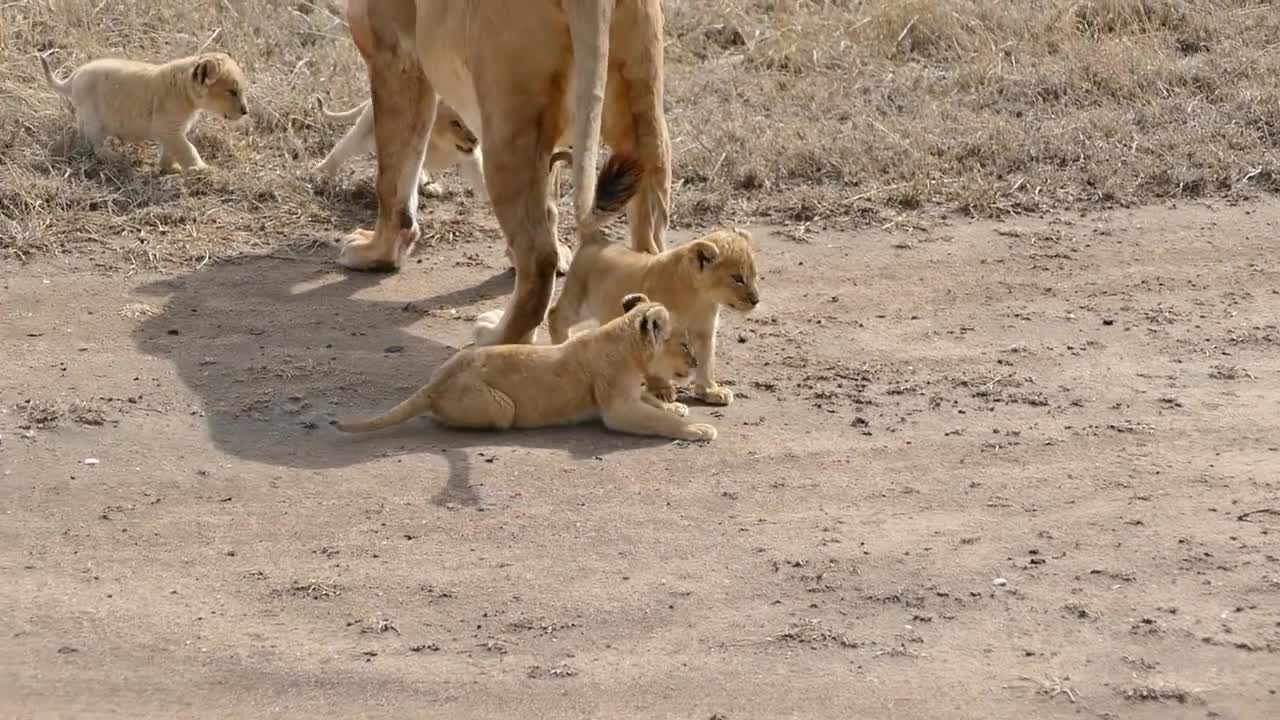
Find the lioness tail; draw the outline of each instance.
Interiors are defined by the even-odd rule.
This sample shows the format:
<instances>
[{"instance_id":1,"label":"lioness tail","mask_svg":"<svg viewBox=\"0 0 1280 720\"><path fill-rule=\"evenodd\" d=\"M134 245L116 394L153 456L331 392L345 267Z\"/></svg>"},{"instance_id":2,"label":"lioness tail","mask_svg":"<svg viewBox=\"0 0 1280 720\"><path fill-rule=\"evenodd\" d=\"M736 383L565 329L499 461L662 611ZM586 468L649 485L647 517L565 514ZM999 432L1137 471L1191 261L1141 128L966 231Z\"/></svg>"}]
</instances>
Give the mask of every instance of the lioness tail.
<instances>
[{"instance_id":1,"label":"lioness tail","mask_svg":"<svg viewBox=\"0 0 1280 720\"><path fill-rule=\"evenodd\" d=\"M642 172L640 163L633 157L618 153L611 155L601 169L596 182L594 202L591 213L580 226L579 233L582 246L609 242L603 231L604 226L624 210L637 191Z\"/></svg>"}]
</instances>

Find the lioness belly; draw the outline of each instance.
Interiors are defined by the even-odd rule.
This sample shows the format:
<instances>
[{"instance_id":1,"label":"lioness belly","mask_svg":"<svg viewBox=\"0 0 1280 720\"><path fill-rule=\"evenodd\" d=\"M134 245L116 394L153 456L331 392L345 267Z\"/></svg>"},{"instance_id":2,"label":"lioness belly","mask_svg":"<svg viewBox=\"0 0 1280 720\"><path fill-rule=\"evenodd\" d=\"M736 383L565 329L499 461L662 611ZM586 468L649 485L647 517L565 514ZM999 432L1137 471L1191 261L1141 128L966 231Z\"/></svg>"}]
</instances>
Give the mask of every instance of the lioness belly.
<instances>
[{"instance_id":1,"label":"lioness belly","mask_svg":"<svg viewBox=\"0 0 1280 720\"><path fill-rule=\"evenodd\" d=\"M471 72L467 66L467 39L472 2L461 0L419 0L418 7L416 43L421 66L439 96L452 106L469 128L483 141L480 112Z\"/></svg>"}]
</instances>

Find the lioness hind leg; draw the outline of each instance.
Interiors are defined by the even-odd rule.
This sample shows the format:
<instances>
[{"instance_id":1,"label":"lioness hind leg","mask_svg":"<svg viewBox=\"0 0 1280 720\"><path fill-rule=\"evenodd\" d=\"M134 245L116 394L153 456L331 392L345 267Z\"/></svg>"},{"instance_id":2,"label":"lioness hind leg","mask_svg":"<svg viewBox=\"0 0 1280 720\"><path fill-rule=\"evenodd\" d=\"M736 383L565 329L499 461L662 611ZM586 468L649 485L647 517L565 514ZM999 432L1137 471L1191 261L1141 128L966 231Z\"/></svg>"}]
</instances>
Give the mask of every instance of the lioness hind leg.
<instances>
[{"instance_id":1,"label":"lioness hind leg","mask_svg":"<svg viewBox=\"0 0 1280 720\"><path fill-rule=\"evenodd\" d=\"M612 71L606 89L606 103L602 127L603 140L616 152L621 150L638 159L643 169L640 188L628 206L628 222L633 250L657 254L665 248L665 234L669 225L671 178L671 144L663 107L664 89L664 48L662 11L659 2L617 3L613 22L615 28L627 28L626 32L611 33L610 60L618 63Z\"/></svg>"},{"instance_id":2,"label":"lioness hind leg","mask_svg":"<svg viewBox=\"0 0 1280 720\"><path fill-rule=\"evenodd\" d=\"M438 98L412 50L403 48L392 42L375 46L367 59L370 81L377 167L376 190L378 201L377 221L372 236L354 233L345 240L339 254L338 264L351 269L369 271L398 271L419 236L416 216L418 183L431 128L434 122Z\"/></svg>"},{"instance_id":3,"label":"lioness hind leg","mask_svg":"<svg viewBox=\"0 0 1280 720\"><path fill-rule=\"evenodd\" d=\"M563 120L559 98L549 98L543 107L520 106L528 94L517 88L490 88L481 102L485 132L484 172L495 214L508 243L516 271L515 289L500 321L491 326L477 327L476 342L481 345L531 343L550 305L559 257L556 238L547 209L548 195L548 163ZM529 86L542 86L531 81Z\"/></svg>"},{"instance_id":4,"label":"lioness hind leg","mask_svg":"<svg viewBox=\"0 0 1280 720\"><path fill-rule=\"evenodd\" d=\"M456 378L445 384L434 393L432 415L443 424L456 428L507 430L513 425L515 414L515 405L509 396L478 379Z\"/></svg>"}]
</instances>

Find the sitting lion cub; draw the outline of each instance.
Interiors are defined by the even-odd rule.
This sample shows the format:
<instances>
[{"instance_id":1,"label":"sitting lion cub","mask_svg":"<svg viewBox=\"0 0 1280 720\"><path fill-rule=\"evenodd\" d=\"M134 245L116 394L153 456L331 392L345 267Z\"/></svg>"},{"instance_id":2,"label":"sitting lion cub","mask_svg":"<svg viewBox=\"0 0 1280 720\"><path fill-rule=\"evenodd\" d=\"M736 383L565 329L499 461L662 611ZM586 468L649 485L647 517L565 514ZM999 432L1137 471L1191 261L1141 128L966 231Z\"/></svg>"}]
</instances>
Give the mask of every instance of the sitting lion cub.
<instances>
[{"instance_id":1,"label":"sitting lion cub","mask_svg":"<svg viewBox=\"0 0 1280 720\"><path fill-rule=\"evenodd\" d=\"M749 313L760 301L750 234L737 228L718 230L655 255L635 251L625 245L609 243L601 228L580 234L581 244L574 257L558 301L549 309L548 324L552 343L566 342L571 328L586 316L604 323L617 315L618 298L627 293L641 292L668 307L677 326L688 330L690 343L698 362L694 378L694 394L706 403L725 405L733 401L732 391L715 383L713 372L720 304ZM647 385L656 396L667 401L674 399L674 389L659 378L650 378Z\"/></svg>"},{"instance_id":2,"label":"sitting lion cub","mask_svg":"<svg viewBox=\"0 0 1280 720\"><path fill-rule=\"evenodd\" d=\"M457 164L478 198L487 202L488 198L483 171L482 153L479 139L464 123L459 115L444 102L439 102L435 121L429 136L424 165L420 172L420 185L429 197L443 196L443 188L431 179L430 172L440 172ZM314 169L332 178L351 157L373 152L375 148L374 125L372 102L366 100L349 111L331 112L326 109L322 98L316 97L319 109L325 117L346 123L358 115L356 122Z\"/></svg>"},{"instance_id":3,"label":"sitting lion cub","mask_svg":"<svg viewBox=\"0 0 1280 720\"><path fill-rule=\"evenodd\" d=\"M160 65L131 60L110 58L97 59L76 68L66 80L56 79L45 54L40 59L47 82L54 91L69 99L74 108L79 132L100 157L103 153L106 138L111 136L126 142L157 141L161 147L159 162L161 172L180 170L201 170L208 167L186 135L198 111L218 113L230 120L237 120L249 113L245 96L246 82L243 72L231 57L220 51L177 59Z\"/></svg>"},{"instance_id":4,"label":"sitting lion cub","mask_svg":"<svg viewBox=\"0 0 1280 720\"><path fill-rule=\"evenodd\" d=\"M641 294L630 294L621 301L622 315L603 325L579 334L559 346L530 344L471 346L459 351L435 371L426 386L382 416L362 421L339 422L335 425L343 432L366 432L391 426L426 412L446 426L470 429L534 428L573 423L599 416L610 430L688 440L715 440L715 427L685 420L686 406L658 401L643 388L646 375L672 379L688 376L697 362L683 338L672 334L672 321L666 308Z\"/></svg>"}]
</instances>

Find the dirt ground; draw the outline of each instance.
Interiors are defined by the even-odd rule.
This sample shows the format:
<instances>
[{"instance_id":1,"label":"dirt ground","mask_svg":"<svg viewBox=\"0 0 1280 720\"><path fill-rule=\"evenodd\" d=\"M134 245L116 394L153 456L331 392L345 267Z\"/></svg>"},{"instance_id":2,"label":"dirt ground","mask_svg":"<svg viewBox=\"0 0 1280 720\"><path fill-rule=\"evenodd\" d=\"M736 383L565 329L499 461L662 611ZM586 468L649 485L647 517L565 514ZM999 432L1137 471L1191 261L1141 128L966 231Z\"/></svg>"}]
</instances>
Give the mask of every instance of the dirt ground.
<instances>
[{"instance_id":1,"label":"dirt ground","mask_svg":"<svg viewBox=\"0 0 1280 720\"><path fill-rule=\"evenodd\" d=\"M5 516L0 528L0 717L259 717L1030 718L1265 718L1280 708L1280 385L1280 273L1274 250L1280 203L1209 203L998 222L951 220L922 229L801 236L755 226L765 299L753 315L725 315L720 370L740 399L728 408L695 407L721 430L709 446L630 438L593 426L502 434L447 432L422 419L376 435L341 436L329 420L380 411L410 392L468 335L471 316L501 303L512 281L494 240L427 245L406 270L390 277L339 273L329 251L210 264L192 272L122 274L71 256L0 268L0 462Z\"/></svg>"},{"instance_id":2,"label":"dirt ground","mask_svg":"<svg viewBox=\"0 0 1280 720\"><path fill-rule=\"evenodd\" d=\"M765 298L753 315L725 314L719 372L740 398L730 408L693 408L721 431L709 446L620 436L594 425L508 434L447 432L422 419L369 437L337 434L331 420L380 412L415 389L467 337L475 313L503 306L512 286L491 211L446 174L447 197L420 205L424 241L413 264L392 277L340 273L326 242L374 219L371 158L328 180L310 171L348 128L317 116L316 96L343 110L368 97L366 74L336 0L0 2L0 499L0 718L512 717L653 718L1261 719L1280 715L1280 265L1280 9L1265 0L666 0L666 96L673 150L675 240L730 222L752 227ZM206 49L229 51L249 75L250 118L235 126L206 116L191 131L212 171L182 178L154 174L155 147L119 145L116 160L95 159L75 137L71 109L46 87L35 52L47 50L59 75L104 54L159 62Z\"/></svg>"}]
</instances>

